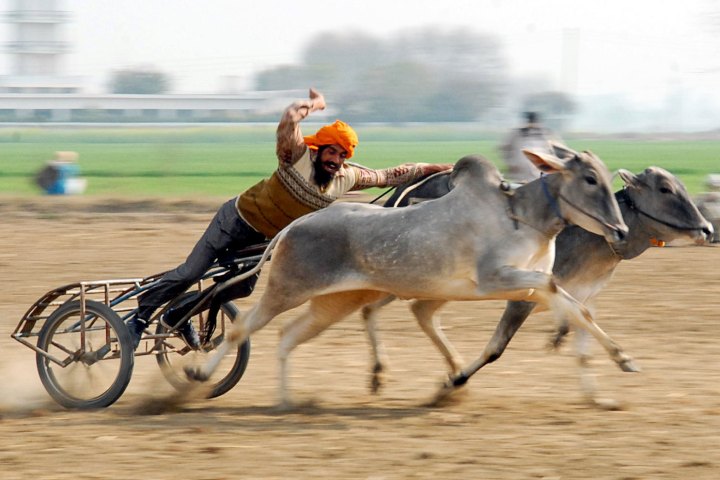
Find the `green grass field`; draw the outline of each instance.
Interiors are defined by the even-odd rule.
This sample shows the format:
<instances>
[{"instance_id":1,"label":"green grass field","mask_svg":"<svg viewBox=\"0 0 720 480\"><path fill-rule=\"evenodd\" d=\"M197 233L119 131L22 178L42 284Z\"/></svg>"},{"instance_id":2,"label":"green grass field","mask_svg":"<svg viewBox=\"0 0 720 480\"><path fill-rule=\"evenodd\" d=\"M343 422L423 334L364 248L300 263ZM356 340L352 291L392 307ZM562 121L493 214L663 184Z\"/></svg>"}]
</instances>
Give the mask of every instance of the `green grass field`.
<instances>
[{"instance_id":1,"label":"green grass field","mask_svg":"<svg viewBox=\"0 0 720 480\"><path fill-rule=\"evenodd\" d=\"M68 150L78 152L82 175L89 180L86 195L150 196L233 196L270 174L276 166L273 124L241 126L177 127L9 128L0 129L0 194L26 196L43 194L33 183L33 176L55 152ZM437 126L362 126L357 128L361 142L353 160L371 167L385 167L407 162L452 163L462 156L471 153L482 153L502 169L497 150L499 136L465 127L441 125ZM702 141L584 140L568 139L569 146L581 150L592 150L602 158L611 170L625 168L636 173L651 165L664 167L679 176L693 195L703 190L705 175L720 171L720 141ZM313 132L318 125L304 125L305 132Z\"/></svg>"}]
</instances>

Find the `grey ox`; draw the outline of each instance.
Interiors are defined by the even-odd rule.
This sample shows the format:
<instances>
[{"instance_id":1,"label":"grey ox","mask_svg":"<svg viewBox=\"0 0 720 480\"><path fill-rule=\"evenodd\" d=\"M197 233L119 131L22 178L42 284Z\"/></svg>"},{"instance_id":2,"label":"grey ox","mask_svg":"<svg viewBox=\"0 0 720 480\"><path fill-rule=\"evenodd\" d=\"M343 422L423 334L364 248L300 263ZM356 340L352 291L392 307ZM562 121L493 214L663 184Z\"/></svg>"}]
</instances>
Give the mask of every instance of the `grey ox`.
<instances>
[{"instance_id":1,"label":"grey ox","mask_svg":"<svg viewBox=\"0 0 720 480\"><path fill-rule=\"evenodd\" d=\"M553 274L559 285L594 312L594 300L609 281L620 261L636 258L652 246L680 240L701 244L708 242L713 237L713 226L700 212L688 194L682 182L669 172L659 167L650 167L637 175L623 169L617 172L625 184L624 188L615 194L629 231L623 245L611 245L602 237L575 226L564 229L556 238L556 253ZM482 367L500 358L513 336L532 312L539 310L533 302L509 301L494 334L477 360L454 377L446 387L451 388L461 386ZM400 207L440 197L448 193L454 187L450 174L436 174L430 177L399 187L386 203L385 207ZM383 374L387 369L387 356L377 334L377 320L380 308L395 300L391 296L365 307L362 311L374 358L371 386L376 392L383 384ZM580 329L575 334L575 346L580 368L581 387L587 401L604 408L615 408L618 404L612 400L598 398L593 378L589 371L589 345L587 331ZM551 341L551 346L557 349L568 331L568 323L563 321ZM453 353L445 357L454 372L462 361L457 353L449 349ZM423 300L418 300L411 306L413 310L427 311L428 307L422 305Z\"/></svg>"},{"instance_id":2,"label":"grey ox","mask_svg":"<svg viewBox=\"0 0 720 480\"><path fill-rule=\"evenodd\" d=\"M279 398L281 405L289 405L287 360L291 350L366 305L391 295L402 299L424 299L414 311L424 330L447 357L447 342L432 322L432 313L446 301L499 299L534 302L552 309L558 321L567 320L591 333L605 348L613 360L625 371L637 371L632 360L593 320L589 311L556 283L551 274L556 236L569 222L602 236L612 243L622 241L628 231L611 190L611 174L601 160L590 152L576 153L557 146L555 155L539 152L527 152L528 158L540 169L551 174L524 185L508 196L500 173L491 162L477 155L466 156L456 163L451 177L455 188L442 198L403 208L391 209L368 204L341 203L300 218L277 235L264 255L274 246L268 284L261 298L234 327L206 364L185 370L191 379L207 380L227 352L280 314L310 301L308 309L283 329L278 348L280 368ZM454 363L451 374L461 374L460 365Z\"/></svg>"}]
</instances>

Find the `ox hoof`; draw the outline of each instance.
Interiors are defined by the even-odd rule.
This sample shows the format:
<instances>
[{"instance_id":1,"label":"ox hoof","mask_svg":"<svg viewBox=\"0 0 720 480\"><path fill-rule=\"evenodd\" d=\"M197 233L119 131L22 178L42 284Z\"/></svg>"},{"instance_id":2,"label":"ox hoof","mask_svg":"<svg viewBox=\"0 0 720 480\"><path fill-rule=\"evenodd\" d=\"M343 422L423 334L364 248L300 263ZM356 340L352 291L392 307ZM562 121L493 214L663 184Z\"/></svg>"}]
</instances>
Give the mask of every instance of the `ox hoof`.
<instances>
[{"instance_id":1,"label":"ox hoof","mask_svg":"<svg viewBox=\"0 0 720 480\"><path fill-rule=\"evenodd\" d=\"M547 348L552 351L557 351L564 344L568 334L570 330L565 326L560 326L551 336Z\"/></svg>"},{"instance_id":2,"label":"ox hoof","mask_svg":"<svg viewBox=\"0 0 720 480\"><path fill-rule=\"evenodd\" d=\"M380 390L384 387L387 375L386 374L386 368L384 365L387 363L376 362L372 370L372 374L370 380L370 389L372 394L378 394Z\"/></svg>"},{"instance_id":3,"label":"ox hoof","mask_svg":"<svg viewBox=\"0 0 720 480\"><path fill-rule=\"evenodd\" d=\"M556 352L561 348L564 343L565 337L558 335L552 335L547 344L547 350L551 352Z\"/></svg>"},{"instance_id":4,"label":"ox hoof","mask_svg":"<svg viewBox=\"0 0 720 480\"><path fill-rule=\"evenodd\" d=\"M443 384L433 397L422 406L428 407L432 407L434 408L447 406L459 403L467 396L468 389L465 385L455 386L451 381Z\"/></svg>"},{"instance_id":5,"label":"ox hoof","mask_svg":"<svg viewBox=\"0 0 720 480\"><path fill-rule=\"evenodd\" d=\"M371 394L375 395L379 393L384 387L386 383L386 376L383 374L374 373L370 380L370 386Z\"/></svg>"},{"instance_id":6,"label":"ox hoof","mask_svg":"<svg viewBox=\"0 0 720 480\"><path fill-rule=\"evenodd\" d=\"M201 382L205 382L210 378L200 367L184 366L184 371L188 379L192 381Z\"/></svg>"},{"instance_id":7,"label":"ox hoof","mask_svg":"<svg viewBox=\"0 0 720 480\"><path fill-rule=\"evenodd\" d=\"M608 411L619 411L624 409L623 405L618 401L613 399L607 398L591 398L587 400L590 404L590 405L601 410Z\"/></svg>"},{"instance_id":8,"label":"ox hoof","mask_svg":"<svg viewBox=\"0 0 720 480\"><path fill-rule=\"evenodd\" d=\"M371 388L371 392L373 395L378 394L379 391L383 384L381 379L380 379L378 375L373 375L371 379L371 383L370 388Z\"/></svg>"},{"instance_id":9,"label":"ox hoof","mask_svg":"<svg viewBox=\"0 0 720 480\"><path fill-rule=\"evenodd\" d=\"M636 365L633 359L629 358L618 362L618 365L622 371L627 372L636 373L641 371L640 367Z\"/></svg>"}]
</instances>

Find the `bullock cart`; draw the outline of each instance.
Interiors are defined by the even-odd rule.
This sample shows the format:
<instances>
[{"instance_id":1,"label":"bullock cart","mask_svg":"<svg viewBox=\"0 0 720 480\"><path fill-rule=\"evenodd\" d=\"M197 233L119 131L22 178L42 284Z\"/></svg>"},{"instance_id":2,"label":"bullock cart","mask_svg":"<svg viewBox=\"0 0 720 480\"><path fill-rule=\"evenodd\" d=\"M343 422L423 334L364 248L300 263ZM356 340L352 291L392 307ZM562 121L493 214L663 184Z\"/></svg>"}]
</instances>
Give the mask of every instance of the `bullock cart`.
<instances>
[{"instance_id":1,"label":"bullock cart","mask_svg":"<svg viewBox=\"0 0 720 480\"><path fill-rule=\"evenodd\" d=\"M44 294L29 308L10 336L35 352L38 373L45 389L58 404L71 409L89 409L109 407L120 398L131 380L135 357L154 356L168 382L178 389L184 384L183 366L214 350L222 341L229 324L238 317L239 310L229 299L243 296L224 288L230 284L242 284L241 280L256 274L266 243L245 249L218 261L195 286L166 304L153 318L135 352L125 323L137 310L137 297L155 284L165 272L143 278L77 282L56 288ZM234 359L212 378L210 397L220 396L236 385L243 375L249 360L250 340L239 345L233 353ZM176 329L188 321L192 322L201 337L202 346L198 351L189 347ZM171 328L160 320L167 311L182 318Z\"/></svg>"}]
</instances>

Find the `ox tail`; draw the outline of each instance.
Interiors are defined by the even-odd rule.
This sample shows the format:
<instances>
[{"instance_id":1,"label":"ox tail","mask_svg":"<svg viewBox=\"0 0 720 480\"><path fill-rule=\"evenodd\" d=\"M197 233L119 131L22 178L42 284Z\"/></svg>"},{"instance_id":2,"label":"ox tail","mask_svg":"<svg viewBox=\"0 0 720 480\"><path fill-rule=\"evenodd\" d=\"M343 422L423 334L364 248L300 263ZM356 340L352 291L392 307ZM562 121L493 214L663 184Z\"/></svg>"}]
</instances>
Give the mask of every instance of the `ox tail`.
<instances>
[{"instance_id":1,"label":"ox tail","mask_svg":"<svg viewBox=\"0 0 720 480\"><path fill-rule=\"evenodd\" d=\"M221 293L221 292L259 272L264 265L269 259L274 248L280 240L282 240L290 229L299 222L303 221L317 213L317 211L315 211L296 219L280 231L270 242L265 249L257 264L251 269L229 279L224 282L215 289L212 295L213 299Z\"/></svg>"},{"instance_id":2,"label":"ox tail","mask_svg":"<svg viewBox=\"0 0 720 480\"><path fill-rule=\"evenodd\" d=\"M451 174L453 170L444 170L446 171L437 172L433 174L426 177L420 181L415 184L410 186L403 191L398 197L395 201L392 207L397 207L406 196L414 190L418 188L423 185L431 179L438 176Z\"/></svg>"}]
</instances>

